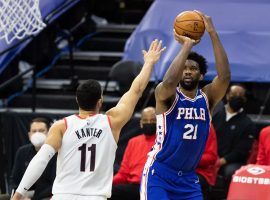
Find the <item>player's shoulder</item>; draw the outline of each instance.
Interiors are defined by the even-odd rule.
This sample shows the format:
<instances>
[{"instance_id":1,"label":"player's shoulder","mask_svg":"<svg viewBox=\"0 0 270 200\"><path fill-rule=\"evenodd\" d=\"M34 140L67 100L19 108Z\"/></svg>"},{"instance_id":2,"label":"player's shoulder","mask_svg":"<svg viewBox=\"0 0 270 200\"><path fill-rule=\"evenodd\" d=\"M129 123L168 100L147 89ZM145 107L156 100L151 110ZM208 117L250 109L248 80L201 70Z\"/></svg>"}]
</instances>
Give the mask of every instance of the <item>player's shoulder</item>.
<instances>
[{"instance_id":1,"label":"player's shoulder","mask_svg":"<svg viewBox=\"0 0 270 200\"><path fill-rule=\"evenodd\" d=\"M67 127L67 123L65 119L65 118L58 120L53 123L50 129L52 131L58 131L58 130L62 132L63 133L66 131Z\"/></svg>"},{"instance_id":2,"label":"player's shoulder","mask_svg":"<svg viewBox=\"0 0 270 200\"><path fill-rule=\"evenodd\" d=\"M57 127L65 125L65 118L62 118L62 119L55 121L52 125L52 126Z\"/></svg>"}]
</instances>

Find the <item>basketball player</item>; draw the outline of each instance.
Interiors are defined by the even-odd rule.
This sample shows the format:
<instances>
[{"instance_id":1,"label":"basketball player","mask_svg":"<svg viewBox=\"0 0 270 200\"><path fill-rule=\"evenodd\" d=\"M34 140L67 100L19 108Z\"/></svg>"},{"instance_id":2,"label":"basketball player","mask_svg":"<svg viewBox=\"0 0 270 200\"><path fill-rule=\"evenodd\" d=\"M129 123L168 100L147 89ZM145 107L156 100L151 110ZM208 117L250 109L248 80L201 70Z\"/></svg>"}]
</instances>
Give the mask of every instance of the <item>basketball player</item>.
<instances>
[{"instance_id":1,"label":"basketball player","mask_svg":"<svg viewBox=\"0 0 270 200\"><path fill-rule=\"evenodd\" d=\"M121 98L117 105L104 114L99 114L102 103L102 92L100 84L94 80L89 80L78 86L76 93L76 98L79 108L79 115L72 115L54 123L49 132L48 138L38 153L33 159L29 165L12 200L17 200L21 198L42 173L48 162L54 154L58 151L56 179L53 186L53 200L68 200L72 199L81 200L104 200L111 196L111 190L113 174L113 166L119 135L122 128L130 119L137 103L148 83L154 65L159 59L163 50L161 41L156 40L152 42L148 52L143 51L145 63L140 73L134 80L130 88Z\"/></svg>"},{"instance_id":2,"label":"basketball player","mask_svg":"<svg viewBox=\"0 0 270 200\"><path fill-rule=\"evenodd\" d=\"M199 81L202 80L206 71L206 62L204 58L196 53L191 52L192 47L199 42L186 37L175 34L175 39L182 44L182 49L173 61L166 73L162 81L157 87L155 91L157 120L157 139L152 151L150 153L144 169L141 185L141 199L154 200L176 199L203 200L199 181L195 173L195 169L202 155L209 132L211 118L210 114L217 102L221 100L225 93L230 81L230 73L228 59L210 17L198 12L202 15L207 31L211 38L215 56L216 62L217 75L212 82L201 89L198 88Z\"/></svg>"}]
</instances>

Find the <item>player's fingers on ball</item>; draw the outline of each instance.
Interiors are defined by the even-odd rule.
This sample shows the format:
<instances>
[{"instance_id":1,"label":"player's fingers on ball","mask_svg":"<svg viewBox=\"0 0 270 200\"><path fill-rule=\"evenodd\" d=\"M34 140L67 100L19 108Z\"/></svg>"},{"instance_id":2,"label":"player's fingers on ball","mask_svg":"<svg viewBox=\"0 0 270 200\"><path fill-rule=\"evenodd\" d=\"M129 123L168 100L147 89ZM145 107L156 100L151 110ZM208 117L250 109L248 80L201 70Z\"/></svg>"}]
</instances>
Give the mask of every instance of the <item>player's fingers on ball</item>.
<instances>
[{"instance_id":1,"label":"player's fingers on ball","mask_svg":"<svg viewBox=\"0 0 270 200\"><path fill-rule=\"evenodd\" d=\"M201 11L197 10L192 10L195 12L201 15L201 16L205 16Z\"/></svg>"},{"instance_id":2,"label":"player's fingers on ball","mask_svg":"<svg viewBox=\"0 0 270 200\"><path fill-rule=\"evenodd\" d=\"M197 44L202 40L200 39L197 40L196 41L195 39L194 44Z\"/></svg>"},{"instance_id":3,"label":"player's fingers on ball","mask_svg":"<svg viewBox=\"0 0 270 200\"><path fill-rule=\"evenodd\" d=\"M174 30L176 29L173 29L174 35L175 36L181 36Z\"/></svg>"}]
</instances>

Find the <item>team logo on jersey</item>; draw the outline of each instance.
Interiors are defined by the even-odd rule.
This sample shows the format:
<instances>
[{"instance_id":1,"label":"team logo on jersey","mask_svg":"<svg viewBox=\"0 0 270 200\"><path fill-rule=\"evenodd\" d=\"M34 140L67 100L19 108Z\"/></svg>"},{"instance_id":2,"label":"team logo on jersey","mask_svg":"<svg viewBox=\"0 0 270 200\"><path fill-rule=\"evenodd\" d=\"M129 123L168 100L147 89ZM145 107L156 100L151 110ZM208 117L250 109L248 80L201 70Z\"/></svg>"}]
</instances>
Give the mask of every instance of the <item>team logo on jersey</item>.
<instances>
[{"instance_id":1,"label":"team logo on jersey","mask_svg":"<svg viewBox=\"0 0 270 200\"><path fill-rule=\"evenodd\" d=\"M205 121L206 119L206 113L204 108L185 108L181 107L179 108L178 109L178 114L176 119L184 119L191 120L189 119L201 120Z\"/></svg>"}]
</instances>

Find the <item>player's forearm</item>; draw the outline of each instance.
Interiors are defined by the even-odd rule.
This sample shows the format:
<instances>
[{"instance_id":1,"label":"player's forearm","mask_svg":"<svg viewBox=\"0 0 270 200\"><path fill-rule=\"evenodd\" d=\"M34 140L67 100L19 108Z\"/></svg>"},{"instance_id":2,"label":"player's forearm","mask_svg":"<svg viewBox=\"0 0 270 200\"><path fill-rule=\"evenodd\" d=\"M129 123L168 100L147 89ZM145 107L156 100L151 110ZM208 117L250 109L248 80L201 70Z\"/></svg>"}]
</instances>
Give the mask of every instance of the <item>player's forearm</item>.
<instances>
[{"instance_id":1,"label":"player's forearm","mask_svg":"<svg viewBox=\"0 0 270 200\"><path fill-rule=\"evenodd\" d=\"M55 150L49 145L46 144L41 147L41 148L34 158L33 158L29 164L25 173L16 191L22 195L25 195L28 190L38 179L42 174L46 167L49 161L53 156L55 154Z\"/></svg>"},{"instance_id":2,"label":"player's forearm","mask_svg":"<svg viewBox=\"0 0 270 200\"><path fill-rule=\"evenodd\" d=\"M166 73L164 77L162 82L164 87L173 88L175 88L178 84L180 81L185 65L186 60L192 48L193 44L190 42L185 42L182 47L182 48L178 54L173 61Z\"/></svg>"},{"instance_id":3,"label":"player's forearm","mask_svg":"<svg viewBox=\"0 0 270 200\"><path fill-rule=\"evenodd\" d=\"M216 65L216 68L218 76L219 79L226 82L230 82L231 75L229 66L229 62L227 56L227 55L220 41L217 33L215 32L217 31L214 31L210 33L209 34L211 38L214 52Z\"/></svg>"},{"instance_id":4,"label":"player's forearm","mask_svg":"<svg viewBox=\"0 0 270 200\"><path fill-rule=\"evenodd\" d=\"M154 62L150 61L146 61L143 66L141 71L137 77L134 80L131 87L136 94L141 96L145 89L150 79L154 65Z\"/></svg>"}]
</instances>

